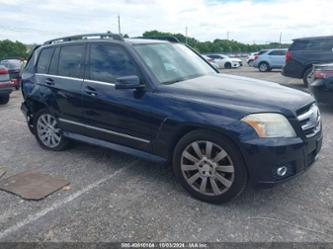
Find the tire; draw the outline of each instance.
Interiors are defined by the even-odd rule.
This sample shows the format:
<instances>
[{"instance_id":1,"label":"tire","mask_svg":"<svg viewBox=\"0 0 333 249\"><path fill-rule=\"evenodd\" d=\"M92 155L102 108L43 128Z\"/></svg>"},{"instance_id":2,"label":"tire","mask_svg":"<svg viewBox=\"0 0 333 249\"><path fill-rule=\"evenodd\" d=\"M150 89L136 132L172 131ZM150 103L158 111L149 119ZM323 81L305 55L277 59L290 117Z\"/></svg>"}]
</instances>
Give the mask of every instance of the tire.
<instances>
[{"instance_id":1,"label":"tire","mask_svg":"<svg viewBox=\"0 0 333 249\"><path fill-rule=\"evenodd\" d=\"M182 137L176 146L173 156L173 170L176 177L182 186L188 191L191 196L203 201L217 204L227 202L237 197L245 188L247 184L247 171L241 155L237 147L227 138L217 133L201 130L195 130ZM201 157L194 151L198 151L203 155ZM216 155L222 155L220 160ZM207 146L209 142L213 146ZM198 146L194 146L196 143Z\"/></svg>"},{"instance_id":2,"label":"tire","mask_svg":"<svg viewBox=\"0 0 333 249\"><path fill-rule=\"evenodd\" d=\"M231 63L228 62L224 64L224 68L227 69L231 69Z\"/></svg>"},{"instance_id":3,"label":"tire","mask_svg":"<svg viewBox=\"0 0 333 249\"><path fill-rule=\"evenodd\" d=\"M254 61L253 60L249 60L248 62L248 66L252 67L254 63Z\"/></svg>"},{"instance_id":4,"label":"tire","mask_svg":"<svg viewBox=\"0 0 333 249\"><path fill-rule=\"evenodd\" d=\"M0 104L7 104L9 101L10 97L9 93L8 95L0 96Z\"/></svg>"},{"instance_id":5,"label":"tire","mask_svg":"<svg viewBox=\"0 0 333 249\"><path fill-rule=\"evenodd\" d=\"M58 122L56 118L46 109L42 109L36 113L33 122L33 131L37 140L39 144L43 149L55 151L60 151L66 149L68 143L68 139L64 138L62 130L58 126Z\"/></svg>"},{"instance_id":6,"label":"tire","mask_svg":"<svg viewBox=\"0 0 333 249\"><path fill-rule=\"evenodd\" d=\"M303 80L304 86L308 87L312 82L313 80L312 75L313 75L312 71L312 67L310 68L308 68L305 72L303 76Z\"/></svg>"},{"instance_id":7,"label":"tire","mask_svg":"<svg viewBox=\"0 0 333 249\"><path fill-rule=\"evenodd\" d=\"M258 66L260 72L266 72L270 71L270 67L268 63L266 62L261 62Z\"/></svg>"}]
</instances>

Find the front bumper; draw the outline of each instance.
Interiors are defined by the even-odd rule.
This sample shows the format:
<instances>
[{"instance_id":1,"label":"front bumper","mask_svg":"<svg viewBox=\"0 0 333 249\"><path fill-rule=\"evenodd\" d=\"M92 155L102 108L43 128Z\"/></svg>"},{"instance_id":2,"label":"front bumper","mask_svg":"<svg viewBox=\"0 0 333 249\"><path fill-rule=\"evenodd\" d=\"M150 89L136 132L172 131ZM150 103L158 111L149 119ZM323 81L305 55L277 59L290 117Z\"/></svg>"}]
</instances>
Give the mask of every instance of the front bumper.
<instances>
[{"instance_id":1,"label":"front bumper","mask_svg":"<svg viewBox=\"0 0 333 249\"><path fill-rule=\"evenodd\" d=\"M317 135L310 139L304 140L300 138L272 139L255 139L248 141L242 143L242 150L248 169L250 177L250 181L255 185L265 187L269 187L275 184L286 181L306 171L314 162L316 160L321 149L322 141L322 134L320 131ZM286 175L282 176L283 177L277 175L277 168L284 166L288 168Z\"/></svg>"}]
</instances>

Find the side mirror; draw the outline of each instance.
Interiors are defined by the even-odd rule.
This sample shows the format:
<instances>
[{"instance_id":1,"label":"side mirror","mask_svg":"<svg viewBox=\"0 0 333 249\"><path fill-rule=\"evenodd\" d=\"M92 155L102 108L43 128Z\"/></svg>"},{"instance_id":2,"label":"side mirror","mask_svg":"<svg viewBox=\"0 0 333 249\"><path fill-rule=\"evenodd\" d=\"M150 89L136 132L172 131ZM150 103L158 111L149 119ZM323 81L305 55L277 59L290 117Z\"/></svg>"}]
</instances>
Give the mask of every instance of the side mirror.
<instances>
[{"instance_id":1,"label":"side mirror","mask_svg":"<svg viewBox=\"0 0 333 249\"><path fill-rule=\"evenodd\" d=\"M144 88L144 85L142 84L140 84L140 80L138 76L134 75L130 76L127 76L116 78L115 89L135 89Z\"/></svg>"}]
</instances>

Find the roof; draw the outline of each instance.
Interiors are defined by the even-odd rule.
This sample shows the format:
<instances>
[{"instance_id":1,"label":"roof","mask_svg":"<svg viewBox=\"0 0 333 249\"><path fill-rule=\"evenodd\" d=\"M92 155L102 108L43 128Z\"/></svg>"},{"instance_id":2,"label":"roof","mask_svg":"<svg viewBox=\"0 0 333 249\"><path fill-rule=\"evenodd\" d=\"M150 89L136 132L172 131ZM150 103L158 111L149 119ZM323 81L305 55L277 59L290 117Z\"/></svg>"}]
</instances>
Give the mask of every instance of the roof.
<instances>
[{"instance_id":1,"label":"roof","mask_svg":"<svg viewBox=\"0 0 333 249\"><path fill-rule=\"evenodd\" d=\"M174 37L146 37L148 38L142 37L124 39L121 35L109 32L107 33L101 33L83 34L75 35L64 37L57 38L44 42L44 46L50 45L54 45L66 43L79 43L83 43L91 41L107 41L124 42L132 44L142 44L161 43L176 42L180 42Z\"/></svg>"},{"instance_id":2,"label":"roof","mask_svg":"<svg viewBox=\"0 0 333 249\"><path fill-rule=\"evenodd\" d=\"M321 40L329 39L333 39L333 36L318 36L314 37L309 37L299 38L293 39L293 41L302 40L312 40L323 39Z\"/></svg>"},{"instance_id":3,"label":"roof","mask_svg":"<svg viewBox=\"0 0 333 249\"><path fill-rule=\"evenodd\" d=\"M169 43L168 41L162 40L152 39L136 38L127 38L129 39L125 39L125 42L132 44L143 44L160 43Z\"/></svg>"}]
</instances>

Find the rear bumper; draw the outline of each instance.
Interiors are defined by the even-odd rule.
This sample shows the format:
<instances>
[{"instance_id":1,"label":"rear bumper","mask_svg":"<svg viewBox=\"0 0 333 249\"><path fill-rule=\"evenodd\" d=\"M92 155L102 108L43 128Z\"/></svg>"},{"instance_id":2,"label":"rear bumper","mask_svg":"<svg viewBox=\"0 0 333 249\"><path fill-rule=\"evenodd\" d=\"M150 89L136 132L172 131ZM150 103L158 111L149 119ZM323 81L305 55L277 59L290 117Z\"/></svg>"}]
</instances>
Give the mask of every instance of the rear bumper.
<instances>
[{"instance_id":1,"label":"rear bumper","mask_svg":"<svg viewBox=\"0 0 333 249\"><path fill-rule=\"evenodd\" d=\"M10 86L8 86L6 87L1 88L0 86L0 96L7 95L9 95L12 91L12 87Z\"/></svg>"},{"instance_id":2,"label":"rear bumper","mask_svg":"<svg viewBox=\"0 0 333 249\"><path fill-rule=\"evenodd\" d=\"M295 62L297 61L291 60L290 59L282 68L282 72L280 73L284 76L294 78L299 78L299 79L303 78L304 70L305 72L305 68L302 64Z\"/></svg>"},{"instance_id":3,"label":"rear bumper","mask_svg":"<svg viewBox=\"0 0 333 249\"><path fill-rule=\"evenodd\" d=\"M306 171L314 162L316 160L321 149L322 141L322 134L321 132L314 137L305 141L300 138L278 139L256 139L242 143L243 153L250 175L250 180L254 185L262 187L269 187L274 185L291 179ZM283 176L279 176L277 173L277 169L284 166L287 167L287 173Z\"/></svg>"},{"instance_id":4,"label":"rear bumper","mask_svg":"<svg viewBox=\"0 0 333 249\"><path fill-rule=\"evenodd\" d=\"M333 105L333 78L327 78L329 79L322 80L318 80L314 82L310 85L310 90L311 92L314 96L318 103L325 103Z\"/></svg>"}]
</instances>

